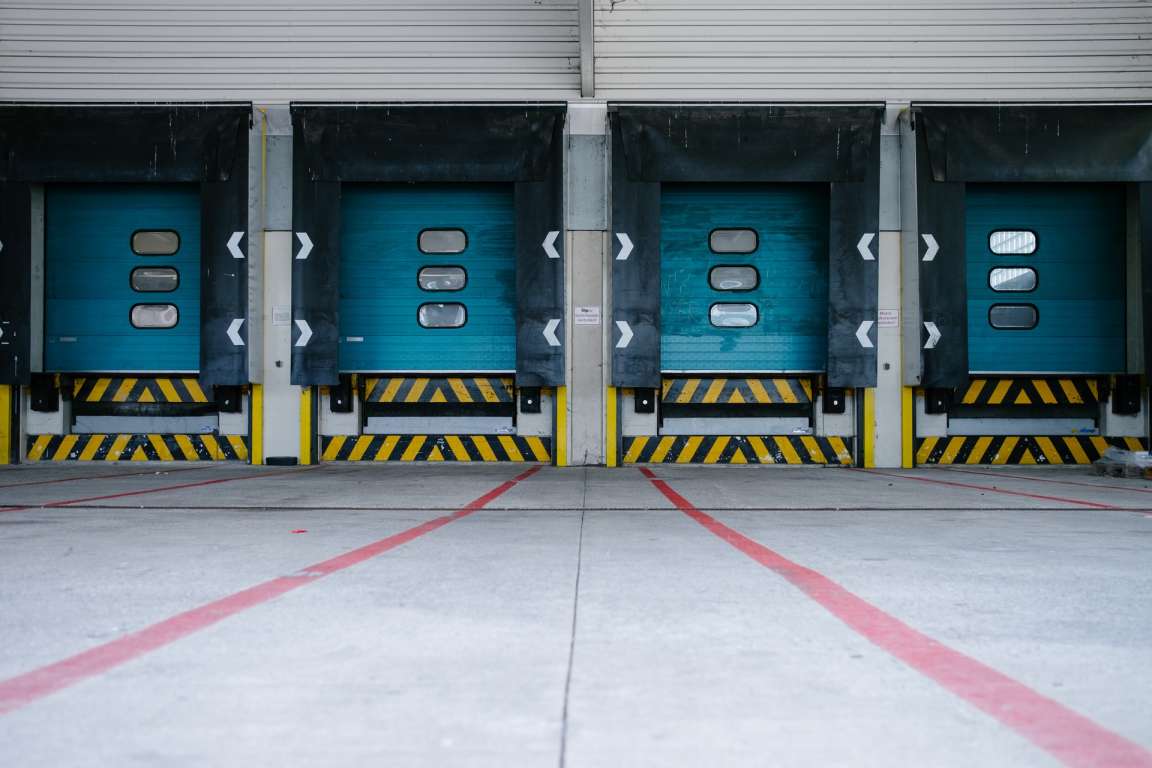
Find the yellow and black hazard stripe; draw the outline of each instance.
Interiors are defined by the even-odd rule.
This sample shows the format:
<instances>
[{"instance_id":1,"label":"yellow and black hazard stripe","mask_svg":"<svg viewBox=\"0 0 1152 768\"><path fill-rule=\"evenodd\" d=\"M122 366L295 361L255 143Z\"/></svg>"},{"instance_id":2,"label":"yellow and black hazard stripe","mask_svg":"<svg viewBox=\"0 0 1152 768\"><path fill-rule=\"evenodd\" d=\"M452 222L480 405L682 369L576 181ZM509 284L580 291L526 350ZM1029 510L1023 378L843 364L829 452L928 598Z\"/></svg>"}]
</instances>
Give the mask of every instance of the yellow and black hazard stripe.
<instances>
[{"instance_id":1,"label":"yellow and black hazard stripe","mask_svg":"<svg viewBox=\"0 0 1152 768\"><path fill-rule=\"evenodd\" d=\"M971 379L967 387L957 394L957 402L962 405L986 406L1094 405L1100 403L1100 382L1094 378L1031 378L1009 377L978 377Z\"/></svg>"},{"instance_id":2,"label":"yellow and black hazard stripe","mask_svg":"<svg viewBox=\"0 0 1152 768\"><path fill-rule=\"evenodd\" d=\"M195 377L78 377L73 380L73 401L85 403L208 403L209 399Z\"/></svg>"},{"instance_id":3,"label":"yellow and black hazard stripe","mask_svg":"<svg viewBox=\"0 0 1152 768\"><path fill-rule=\"evenodd\" d=\"M1142 438L1130 437L1067 436L1030 436L962 436L918 438L916 444L916 464L921 465L987 464L1006 465L1035 464L1089 464L1098 459L1110 446L1133 451L1147 450L1148 441Z\"/></svg>"},{"instance_id":4,"label":"yellow and black hazard stripe","mask_svg":"<svg viewBox=\"0 0 1152 768\"><path fill-rule=\"evenodd\" d=\"M758 404L765 405L788 404L811 404L813 397L813 383L811 379L799 378L664 378L662 386L662 402L666 404L686 405L691 404Z\"/></svg>"},{"instance_id":5,"label":"yellow and black hazard stripe","mask_svg":"<svg viewBox=\"0 0 1152 768\"><path fill-rule=\"evenodd\" d=\"M853 437L778 436L624 436L623 441L624 463L754 464L821 465L842 465L849 466L853 464Z\"/></svg>"},{"instance_id":6,"label":"yellow and black hazard stripe","mask_svg":"<svg viewBox=\"0 0 1152 768\"><path fill-rule=\"evenodd\" d=\"M514 380L510 377L442 377L438 378L418 377L370 377L364 379L364 391L365 403L404 403L408 404L429 403L513 403Z\"/></svg>"},{"instance_id":7,"label":"yellow and black hazard stripe","mask_svg":"<svg viewBox=\"0 0 1152 768\"><path fill-rule=\"evenodd\" d=\"M434 461L465 462L551 462L552 441L550 437L501 435L393 435L336 436L322 436L322 461L394 461L411 462Z\"/></svg>"},{"instance_id":8,"label":"yellow and black hazard stripe","mask_svg":"<svg viewBox=\"0 0 1152 768\"><path fill-rule=\"evenodd\" d=\"M249 454L247 436L220 436L208 434L74 434L70 435L29 435L27 442L27 461L247 461Z\"/></svg>"}]
</instances>

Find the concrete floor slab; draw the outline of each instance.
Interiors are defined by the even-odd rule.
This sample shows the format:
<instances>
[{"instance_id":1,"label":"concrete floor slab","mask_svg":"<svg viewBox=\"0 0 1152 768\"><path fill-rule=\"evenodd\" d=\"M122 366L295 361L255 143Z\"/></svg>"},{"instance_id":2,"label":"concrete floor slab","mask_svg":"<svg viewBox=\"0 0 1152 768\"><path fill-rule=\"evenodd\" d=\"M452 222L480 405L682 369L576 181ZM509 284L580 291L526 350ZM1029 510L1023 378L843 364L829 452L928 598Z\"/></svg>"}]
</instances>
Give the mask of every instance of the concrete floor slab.
<instances>
[{"instance_id":1,"label":"concrete floor slab","mask_svg":"<svg viewBox=\"0 0 1152 768\"><path fill-rule=\"evenodd\" d=\"M0 715L0 764L40 766L139 765L663 765L1057 765L1054 756L852 630L806 594L692 521L636 469L544 468L470 515L241 610ZM830 578L877 608L1142 746L1152 766L1147 690L1152 690L1152 523L1147 482L1096 477L1082 469L918 470L883 474L829 469L657 467L655 473L723 524ZM524 466L334 465L289 470L215 465L157 475L138 466L22 468L0 470L0 556L0 693L8 680L181 613L450 514L525 470ZM125 494L44 509L41 504Z\"/></svg>"}]
</instances>

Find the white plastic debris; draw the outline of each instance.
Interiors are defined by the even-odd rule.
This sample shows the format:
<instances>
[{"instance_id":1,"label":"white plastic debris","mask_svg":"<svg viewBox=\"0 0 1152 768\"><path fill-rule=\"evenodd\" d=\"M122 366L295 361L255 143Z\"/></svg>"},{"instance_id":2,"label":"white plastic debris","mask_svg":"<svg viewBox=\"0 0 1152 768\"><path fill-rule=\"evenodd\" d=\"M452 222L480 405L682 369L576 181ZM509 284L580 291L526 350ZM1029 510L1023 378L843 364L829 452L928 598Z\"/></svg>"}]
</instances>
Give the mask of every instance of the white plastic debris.
<instances>
[{"instance_id":1,"label":"white plastic debris","mask_svg":"<svg viewBox=\"0 0 1152 768\"><path fill-rule=\"evenodd\" d=\"M1152 469L1152 454L1147 451L1130 451L1114 447L1109 447L1100 458L1093 463L1096 474L1117 477L1144 477L1146 470Z\"/></svg>"}]
</instances>

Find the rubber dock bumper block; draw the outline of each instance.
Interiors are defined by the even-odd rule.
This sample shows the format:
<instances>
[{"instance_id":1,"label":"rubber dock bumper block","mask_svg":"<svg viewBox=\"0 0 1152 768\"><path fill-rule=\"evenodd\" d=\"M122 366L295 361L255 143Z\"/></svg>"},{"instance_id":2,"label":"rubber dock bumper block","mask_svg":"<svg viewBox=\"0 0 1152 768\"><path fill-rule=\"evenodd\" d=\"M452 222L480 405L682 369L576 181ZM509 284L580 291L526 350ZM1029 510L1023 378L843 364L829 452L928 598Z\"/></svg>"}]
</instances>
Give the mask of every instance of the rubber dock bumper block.
<instances>
[{"instance_id":1,"label":"rubber dock bumper block","mask_svg":"<svg viewBox=\"0 0 1152 768\"><path fill-rule=\"evenodd\" d=\"M662 385L662 402L669 404L751 404L759 405L796 404L810 404L813 397L813 384L810 379L794 378L664 378Z\"/></svg>"},{"instance_id":2,"label":"rubber dock bumper block","mask_svg":"<svg viewBox=\"0 0 1152 768\"><path fill-rule=\"evenodd\" d=\"M369 403L513 403L513 379L509 377L450 377L432 378L410 377L369 377L364 380L364 400Z\"/></svg>"},{"instance_id":3,"label":"rubber dock bumper block","mask_svg":"<svg viewBox=\"0 0 1152 768\"><path fill-rule=\"evenodd\" d=\"M412 462L435 461L462 462L536 462L547 463L551 461L552 441L551 437L499 435L429 435L416 435L322 436L321 456L323 461L391 461Z\"/></svg>"},{"instance_id":4,"label":"rubber dock bumper block","mask_svg":"<svg viewBox=\"0 0 1152 768\"><path fill-rule=\"evenodd\" d=\"M208 434L75 434L71 435L28 435L26 461L247 461L249 457L248 436L220 436Z\"/></svg>"},{"instance_id":5,"label":"rubber dock bumper block","mask_svg":"<svg viewBox=\"0 0 1152 768\"><path fill-rule=\"evenodd\" d=\"M1000 378L978 377L972 379L964 390L957 392L957 402L963 405L992 406L1017 405L1024 406L1047 405L1094 405L1100 402L1100 384L1095 378Z\"/></svg>"},{"instance_id":6,"label":"rubber dock bumper block","mask_svg":"<svg viewBox=\"0 0 1152 768\"><path fill-rule=\"evenodd\" d=\"M99 403L209 403L208 398L195 377L156 377L144 378L122 377L79 377L73 380L73 399L78 402Z\"/></svg>"},{"instance_id":7,"label":"rubber dock bumper block","mask_svg":"<svg viewBox=\"0 0 1152 768\"><path fill-rule=\"evenodd\" d=\"M1098 459L1110 446L1133 451L1147 450L1148 442L1145 438L1126 437L1065 436L962 436L917 438L916 443L916 465L941 465L964 464L970 465L1089 464Z\"/></svg>"},{"instance_id":8,"label":"rubber dock bumper block","mask_svg":"<svg viewBox=\"0 0 1152 768\"><path fill-rule=\"evenodd\" d=\"M773 436L685 436L624 436L623 441L624 462L629 464L660 463L823 465L853 466L853 437Z\"/></svg>"}]
</instances>

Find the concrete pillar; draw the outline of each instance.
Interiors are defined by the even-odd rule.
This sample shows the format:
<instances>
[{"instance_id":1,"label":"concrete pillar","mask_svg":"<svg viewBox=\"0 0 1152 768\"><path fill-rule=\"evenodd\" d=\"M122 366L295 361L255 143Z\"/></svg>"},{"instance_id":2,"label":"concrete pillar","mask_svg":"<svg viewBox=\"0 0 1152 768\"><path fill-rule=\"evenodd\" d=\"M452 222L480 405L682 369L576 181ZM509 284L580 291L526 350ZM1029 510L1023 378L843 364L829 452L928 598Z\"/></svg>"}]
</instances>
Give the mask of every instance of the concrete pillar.
<instances>
[{"instance_id":1,"label":"concrete pillar","mask_svg":"<svg viewBox=\"0 0 1152 768\"><path fill-rule=\"evenodd\" d=\"M901 139L898 119L907 104L889 104L881 134L880 189L880 228L878 254L879 282L879 313L877 325L877 387L874 393L871 420L864 428L872 431L873 441L872 465L878 467L901 467L906 412L903 382L901 317Z\"/></svg>"},{"instance_id":2,"label":"concrete pillar","mask_svg":"<svg viewBox=\"0 0 1152 768\"><path fill-rule=\"evenodd\" d=\"M566 318L566 365L567 397L561 399L564 410L557 429L565 429L568 435L557 435L567 446L567 463L571 465L600 465L606 462L605 401L608 382L606 318L611 318L607 287L608 170L607 151L607 108L604 102L581 101L569 103L565 138Z\"/></svg>"},{"instance_id":3,"label":"concrete pillar","mask_svg":"<svg viewBox=\"0 0 1152 768\"><path fill-rule=\"evenodd\" d=\"M252 132L250 210L250 229L258 235L251 238L249 286L250 337L261 341L250 346L250 368L252 381L253 463L291 464L301 460L301 388L290 384L292 330L291 313L291 291L293 250L292 219L292 129L289 107L258 107L255 112L255 128Z\"/></svg>"}]
</instances>

